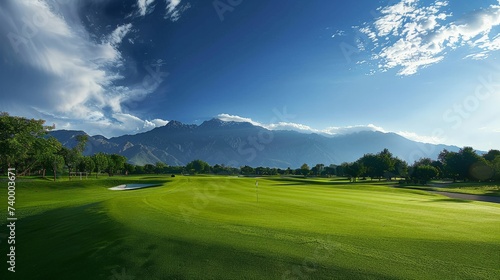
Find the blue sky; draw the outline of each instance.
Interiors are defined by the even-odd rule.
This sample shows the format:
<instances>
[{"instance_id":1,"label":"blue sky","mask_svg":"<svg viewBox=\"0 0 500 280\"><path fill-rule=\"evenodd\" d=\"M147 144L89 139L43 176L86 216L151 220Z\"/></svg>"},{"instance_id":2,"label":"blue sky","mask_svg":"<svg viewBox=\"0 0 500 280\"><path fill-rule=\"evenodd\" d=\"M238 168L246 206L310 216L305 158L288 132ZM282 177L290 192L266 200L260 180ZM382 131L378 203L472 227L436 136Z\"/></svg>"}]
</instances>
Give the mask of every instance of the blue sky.
<instances>
[{"instance_id":1,"label":"blue sky","mask_svg":"<svg viewBox=\"0 0 500 280\"><path fill-rule=\"evenodd\" d=\"M500 149L500 63L500 4L498 0L482 1L356 1L352 3L341 1L188 0L78 1L63 0L31 1L0 1L1 66L0 71L0 110L15 115L45 119L59 129L76 129L109 137L146 131L174 120L190 123L199 123L217 116L223 120L246 121L272 129L289 129L333 135L365 130L394 132L417 141L468 146L483 150Z\"/></svg>"}]
</instances>

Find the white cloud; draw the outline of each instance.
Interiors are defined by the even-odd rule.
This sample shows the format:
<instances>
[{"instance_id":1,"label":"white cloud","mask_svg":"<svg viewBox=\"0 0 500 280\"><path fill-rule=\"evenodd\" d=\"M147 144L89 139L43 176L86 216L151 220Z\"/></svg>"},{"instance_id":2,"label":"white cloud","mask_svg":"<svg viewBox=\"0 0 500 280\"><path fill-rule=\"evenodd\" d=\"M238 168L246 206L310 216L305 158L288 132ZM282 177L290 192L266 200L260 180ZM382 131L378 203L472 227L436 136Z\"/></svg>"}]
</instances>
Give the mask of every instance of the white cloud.
<instances>
[{"instance_id":1,"label":"white cloud","mask_svg":"<svg viewBox=\"0 0 500 280\"><path fill-rule=\"evenodd\" d=\"M230 122L247 122L253 124L251 125L259 126L263 127L263 125L257 122L256 122L249 118L239 117L241 116L227 114L223 113L218 115L217 118L223 121Z\"/></svg>"},{"instance_id":2,"label":"white cloud","mask_svg":"<svg viewBox=\"0 0 500 280\"><path fill-rule=\"evenodd\" d=\"M182 12L190 8L191 7L189 3L186 3L188 4L182 6L180 5L181 1L182 0L165 0L166 2L166 13L165 18L167 18L174 22L178 20L180 17Z\"/></svg>"},{"instance_id":3,"label":"white cloud","mask_svg":"<svg viewBox=\"0 0 500 280\"><path fill-rule=\"evenodd\" d=\"M411 140L424 143L435 144L443 144L446 139L434 136L432 136L418 135L417 133L405 131L398 131L397 134Z\"/></svg>"},{"instance_id":4,"label":"white cloud","mask_svg":"<svg viewBox=\"0 0 500 280\"><path fill-rule=\"evenodd\" d=\"M142 99L158 87L158 83L151 83L146 86L140 83L126 86L115 85L124 78L119 74L123 61L119 46L123 39L132 29L132 24L128 23L119 26L109 34L105 34L103 42L95 42L78 17L78 5L75 1L57 5L57 11L42 1L28 0L25 1L11 1L0 9L0 36L9 39L0 48L1 55L4 59L4 64L0 70L3 85L11 94L3 96L0 109L15 114L31 117L45 117L49 123L56 123L56 127L70 127L74 129L84 129L108 136L113 136L133 131L140 131L153 125L161 124L166 121L145 121L124 112L122 106L123 102ZM15 75L21 70L24 76Z\"/></svg>"},{"instance_id":5,"label":"white cloud","mask_svg":"<svg viewBox=\"0 0 500 280\"><path fill-rule=\"evenodd\" d=\"M139 13L141 16L145 16L146 14L150 12L151 8L151 6L154 2L156 0L138 0L137 3L139 9Z\"/></svg>"},{"instance_id":6,"label":"white cloud","mask_svg":"<svg viewBox=\"0 0 500 280\"><path fill-rule=\"evenodd\" d=\"M117 27L110 35L108 39L108 42L112 45L116 45L120 44L123 39L131 29L133 24L129 23L128 24L124 24Z\"/></svg>"},{"instance_id":7,"label":"white cloud","mask_svg":"<svg viewBox=\"0 0 500 280\"><path fill-rule=\"evenodd\" d=\"M367 36L368 40L358 48L362 51L369 48L372 52L371 60L376 62L379 71L386 71L393 68L399 69L398 74L403 76L415 74L421 69L442 61L449 51L469 46L471 53L466 58L481 59L486 58L490 52L500 50L500 38L491 30L500 25L500 5L492 5L487 8L472 12L455 21L451 21L452 14L445 11L449 1L437 1L425 7L419 0L402 0L396 4L379 8L380 15L372 22L356 29ZM367 43L372 45L367 47Z\"/></svg>"},{"instance_id":8,"label":"white cloud","mask_svg":"<svg viewBox=\"0 0 500 280\"><path fill-rule=\"evenodd\" d=\"M337 30L331 37L333 38L337 37L346 36L346 32L343 30Z\"/></svg>"},{"instance_id":9,"label":"white cloud","mask_svg":"<svg viewBox=\"0 0 500 280\"><path fill-rule=\"evenodd\" d=\"M113 113L113 118L117 119L120 123L112 125L115 127L112 129L117 129L122 131L126 130L132 133L138 133L148 131L156 127L167 125L168 121L160 119L155 119L151 121L141 119L133 115L124 113Z\"/></svg>"},{"instance_id":10,"label":"white cloud","mask_svg":"<svg viewBox=\"0 0 500 280\"><path fill-rule=\"evenodd\" d=\"M271 130L291 130L300 132L311 133L317 133L321 131L314 129L309 126L301 124L294 123L288 122L280 122L278 123L274 123L266 125L264 127Z\"/></svg>"},{"instance_id":11,"label":"white cloud","mask_svg":"<svg viewBox=\"0 0 500 280\"><path fill-rule=\"evenodd\" d=\"M341 135L360 132L363 131L373 131L386 132L383 128L376 126L372 124L364 125L358 125L342 127L329 127L325 129L319 129L313 128L307 125L289 122L282 122L265 124L255 121L250 118L243 117L235 115L225 114L220 114L216 117L222 121L245 122L250 123L253 125L262 127L271 130L290 130L305 133L315 133L324 135L329 136Z\"/></svg>"},{"instance_id":12,"label":"white cloud","mask_svg":"<svg viewBox=\"0 0 500 280\"><path fill-rule=\"evenodd\" d=\"M168 124L169 121L164 120L160 119L154 119L150 121L156 126L154 127L166 126L164 125Z\"/></svg>"},{"instance_id":13,"label":"white cloud","mask_svg":"<svg viewBox=\"0 0 500 280\"><path fill-rule=\"evenodd\" d=\"M358 125L342 127L330 127L321 131L324 133L330 135L341 135L355 133L365 131L377 131L386 133L386 132L383 128L376 126L372 124L367 124L369 125Z\"/></svg>"},{"instance_id":14,"label":"white cloud","mask_svg":"<svg viewBox=\"0 0 500 280\"><path fill-rule=\"evenodd\" d=\"M181 0L165 0L165 13L164 18L170 20L174 22L180 19L182 13L187 9L191 8L191 4L189 3L181 5ZM155 7L154 2L156 0L137 0L138 14L141 16L145 16L153 11Z\"/></svg>"},{"instance_id":15,"label":"white cloud","mask_svg":"<svg viewBox=\"0 0 500 280\"><path fill-rule=\"evenodd\" d=\"M356 125L340 127L329 127L325 129L321 129L313 128L307 125L288 122L282 122L265 124L255 121L250 118L227 114L220 114L216 117L223 121L245 122L271 130L290 130L305 133L315 133L331 137L367 131L387 133L391 132L373 124L363 125ZM394 132L394 133L411 140L424 143L437 144L443 144L446 139L444 137L420 135L414 132L402 131Z\"/></svg>"}]
</instances>

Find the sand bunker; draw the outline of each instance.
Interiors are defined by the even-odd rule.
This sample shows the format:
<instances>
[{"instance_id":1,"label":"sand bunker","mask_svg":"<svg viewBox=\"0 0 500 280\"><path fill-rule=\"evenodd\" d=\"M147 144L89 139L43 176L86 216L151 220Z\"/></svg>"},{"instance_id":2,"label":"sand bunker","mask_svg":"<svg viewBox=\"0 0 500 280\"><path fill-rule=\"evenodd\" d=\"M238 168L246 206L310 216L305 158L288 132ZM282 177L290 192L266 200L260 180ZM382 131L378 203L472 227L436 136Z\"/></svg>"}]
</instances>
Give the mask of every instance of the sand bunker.
<instances>
[{"instance_id":1,"label":"sand bunker","mask_svg":"<svg viewBox=\"0 0 500 280\"><path fill-rule=\"evenodd\" d=\"M160 184L124 184L114 187L108 189L113 190L131 190L144 188L160 186Z\"/></svg>"}]
</instances>

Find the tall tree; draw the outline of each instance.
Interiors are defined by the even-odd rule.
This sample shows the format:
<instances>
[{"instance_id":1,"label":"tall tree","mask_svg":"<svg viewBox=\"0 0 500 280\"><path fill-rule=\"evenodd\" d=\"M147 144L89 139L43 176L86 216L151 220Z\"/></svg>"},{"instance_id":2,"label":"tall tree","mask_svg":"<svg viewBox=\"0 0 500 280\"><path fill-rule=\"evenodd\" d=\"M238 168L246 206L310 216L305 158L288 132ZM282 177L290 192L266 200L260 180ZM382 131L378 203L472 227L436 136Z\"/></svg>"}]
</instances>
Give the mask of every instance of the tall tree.
<instances>
[{"instance_id":1,"label":"tall tree","mask_svg":"<svg viewBox=\"0 0 500 280\"><path fill-rule=\"evenodd\" d=\"M70 179L71 181L71 173L77 165L79 161L79 154L77 150L73 148L74 149L65 148L67 147L62 147L60 154L64 160L64 164L65 164L68 170L69 181Z\"/></svg>"},{"instance_id":2,"label":"tall tree","mask_svg":"<svg viewBox=\"0 0 500 280\"><path fill-rule=\"evenodd\" d=\"M58 140L53 137L39 139L40 143L40 148L38 149L36 157L38 158L39 164L42 169L43 175L41 176L45 177L45 170L49 169L53 171L54 181L56 180L57 174L57 170L61 169L64 164L64 160L60 154L62 148L62 144Z\"/></svg>"},{"instance_id":3,"label":"tall tree","mask_svg":"<svg viewBox=\"0 0 500 280\"><path fill-rule=\"evenodd\" d=\"M451 152L444 150L439 154L439 159L443 164L444 169L446 174L447 175L455 180L478 180L477 174L472 171L474 166L479 165L484 165L486 161L483 157L479 156L472 147L465 147L456 152Z\"/></svg>"},{"instance_id":4,"label":"tall tree","mask_svg":"<svg viewBox=\"0 0 500 280\"><path fill-rule=\"evenodd\" d=\"M390 179L394 170L395 163L395 159L386 147L385 149L378 154L377 155L379 158L381 166L381 174L377 174L379 177L379 179L383 177Z\"/></svg>"},{"instance_id":5,"label":"tall tree","mask_svg":"<svg viewBox=\"0 0 500 280\"><path fill-rule=\"evenodd\" d=\"M79 171L81 172L85 172L89 175L91 175L92 171L94 171L96 167L96 165L92 157L90 156L84 156L80 159L79 166Z\"/></svg>"},{"instance_id":6,"label":"tall tree","mask_svg":"<svg viewBox=\"0 0 500 280\"><path fill-rule=\"evenodd\" d=\"M302 175L307 176L310 172L310 168L305 162L300 168Z\"/></svg>"},{"instance_id":7,"label":"tall tree","mask_svg":"<svg viewBox=\"0 0 500 280\"><path fill-rule=\"evenodd\" d=\"M95 164L96 176L97 179L98 177L98 176L102 171L107 169L108 167L108 158L106 155L106 154L101 153L97 153L92 156L92 158Z\"/></svg>"},{"instance_id":8,"label":"tall tree","mask_svg":"<svg viewBox=\"0 0 500 280\"><path fill-rule=\"evenodd\" d=\"M500 156L500 151L498 150L492 150L494 149L490 150L485 154L484 153L483 158L490 162L493 162L497 156Z\"/></svg>"},{"instance_id":9,"label":"tall tree","mask_svg":"<svg viewBox=\"0 0 500 280\"><path fill-rule=\"evenodd\" d=\"M162 162L158 161L157 163L156 161L155 168L155 173L158 174L166 173L166 168L167 170L168 165Z\"/></svg>"},{"instance_id":10,"label":"tall tree","mask_svg":"<svg viewBox=\"0 0 500 280\"><path fill-rule=\"evenodd\" d=\"M330 166L325 167L325 171L328 176L338 175L337 174L337 166L333 164L328 165Z\"/></svg>"},{"instance_id":11,"label":"tall tree","mask_svg":"<svg viewBox=\"0 0 500 280\"><path fill-rule=\"evenodd\" d=\"M88 136L86 135L78 135L76 138L77 142L76 146L70 149L70 148L63 147L61 151L61 154L64 159L66 165L68 169L69 180L71 180L71 174L72 170L76 170L79 164L82 159L82 154L85 148L85 146L88 140Z\"/></svg>"},{"instance_id":12,"label":"tall tree","mask_svg":"<svg viewBox=\"0 0 500 280\"><path fill-rule=\"evenodd\" d=\"M492 162L492 167L494 171L494 175L493 179L496 181L500 181L500 155L499 155L495 157L495 158Z\"/></svg>"},{"instance_id":13,"label":"tall tree","mask_svg":"<svg viewBox=\"0 0 500 280\"><path fill-rule=\"evenodd\" d=\"M135 172L136 170L136 166L132 164L126 163L124 165L125 175L131 174Z\"/></svg>"},{"instance_id":14,"label":"tall tree","mask_svg":"<svg viewBox=\"0 0 500 280\"><path fill-rule=\"evenodd\" d=\"M44 126L45 121L12 116L5 112L0 112L0 152L0 166L9 167L15 167L24 169L17 174L23 174L32 167L39 160L35 157L37 145L43 143L39 140L43 138L47 131L52 129L54 127Z\"/></svg>"},{"instance_id":15,"label":"tall tree","mask_svg":"<svg viewBox=\"0 0 500 280\"><path fill-rule=\"evenodd\" d=\"M394 174L399 177L402 178L407 178L409 173L408 166L408 165L405 161L398 158L395 158L394 170L395 170Z\"/></svg>"},{"instance_id":16,"label":"tall tree","mask_svg":"<svg viewBox=\"0 0 500 280\"><path fill-rule=\"evenodd\" d=\"M412 175L413 178L417 181L423 184L425 184L430 180L438 175L438 170L434 167L430 165L416 165L418 166L414 166L414 171Z\"/></svg>"},{"instance_id":17,"label":"tall tree","mask_svg":"<svg viewBox=\"0 0 500 280\"><path fill-rule=\"evenodd\" d=\"M188 172L195 174L204 173L208 173L210 170L210 165L207 163L201 160L195 160L193 161L192 161L186 165L186 170L187 168Z\"/></svg>"},{"instance_id":18,"label":"tall tree","mask_svg":"<svg viewBox=\"0 0 500 280\"><path fill-rule=\"evenodd\" d=\"M86 144L88 141L88 135L84 134L82 135L78 135L76 136L77 144L75 147L75 148L80 154L84 154L83 153L85 149Z\"/></svg>"},{"instance_id":19,"label":"tall tree","mask_svg":"<svg viewBox=\"0 0 500 280\"><path fill-rule=\"evenodd\" d=\"M325 165L323 164L316 164L311 170L313 174L317 176L321 176L323 171L324 171L325 167Z\"/></svg>"},{"instance_id":20,"label":"tall tree","mask_svg":"<svg viewBox=\"0 0 500 280\"><path fill-rule=\"evenodd\" d=\"M108 172L109 176L113 176L116 173L124 169L126 161L127 161L126 157L116 154L110 154L112 155L108 155Z\"/></svg>"}]
</instances>

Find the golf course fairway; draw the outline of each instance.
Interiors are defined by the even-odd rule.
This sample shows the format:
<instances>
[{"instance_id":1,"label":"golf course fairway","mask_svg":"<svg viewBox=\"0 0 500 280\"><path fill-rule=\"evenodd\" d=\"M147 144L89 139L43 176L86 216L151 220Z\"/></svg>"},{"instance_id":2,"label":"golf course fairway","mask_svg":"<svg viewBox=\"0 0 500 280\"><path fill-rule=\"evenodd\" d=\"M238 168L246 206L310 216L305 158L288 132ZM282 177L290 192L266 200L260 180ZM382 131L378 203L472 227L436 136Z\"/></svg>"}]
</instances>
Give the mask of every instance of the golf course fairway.
<instances>
[{"instance_id":1,"label":"golf course fairway","mask_svg":"<svg viewBox=\"0 0 500 280\"><path fill-rule=\"evenodd\" d=\"M274 177L258 178L212 176L127 176L106 178L53 182L39 179L19 180L16 185L16 255L15 274L7 270L7 220L2 218L1 245L3 266L0 279L281 279L499 279L500 271L500 204L452 199L418 190L395 188L386 182L367 182L350 183L346 180L287 178ZM119 184L161 184L157 187L120 192L107 189ZM0 196L2 217L7 217L7 192L5 187Z\"/></svg>"}]
</instances>

